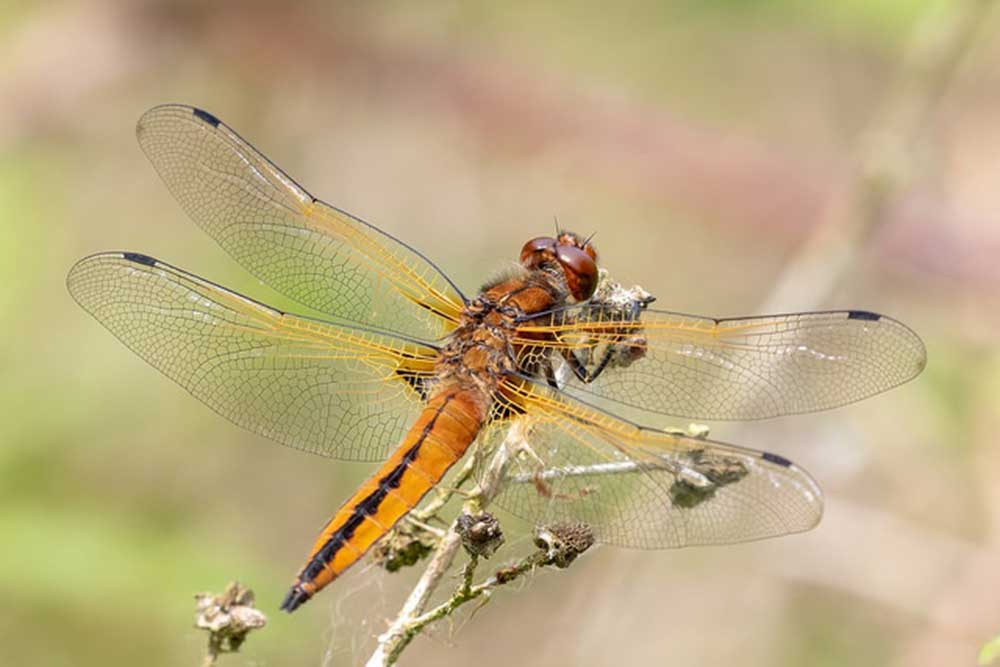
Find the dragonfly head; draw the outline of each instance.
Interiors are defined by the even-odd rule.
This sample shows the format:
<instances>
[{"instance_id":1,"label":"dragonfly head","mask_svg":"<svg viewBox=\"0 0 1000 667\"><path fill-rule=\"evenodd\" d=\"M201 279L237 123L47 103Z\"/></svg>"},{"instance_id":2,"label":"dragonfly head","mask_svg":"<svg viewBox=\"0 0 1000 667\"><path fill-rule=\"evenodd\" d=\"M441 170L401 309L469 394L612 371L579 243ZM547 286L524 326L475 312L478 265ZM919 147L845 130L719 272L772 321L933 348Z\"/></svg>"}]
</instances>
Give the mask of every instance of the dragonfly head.
<instances>
[{"instance_id":1,"label":"dragonfly head","mask_svg":"<svg viewBox=\"0 0 1000 667\"><path fill-rule=\"evenodd\" d=\"M597 257L596 250L589 240L567 231L560 231L556 237L538 237L527 242L522 249L520 259L522 265L529 269L540 269L557 266L562 269L569 290L576 301L584 301L591 297L598 282Z\"/></svg>"}]
</instances>

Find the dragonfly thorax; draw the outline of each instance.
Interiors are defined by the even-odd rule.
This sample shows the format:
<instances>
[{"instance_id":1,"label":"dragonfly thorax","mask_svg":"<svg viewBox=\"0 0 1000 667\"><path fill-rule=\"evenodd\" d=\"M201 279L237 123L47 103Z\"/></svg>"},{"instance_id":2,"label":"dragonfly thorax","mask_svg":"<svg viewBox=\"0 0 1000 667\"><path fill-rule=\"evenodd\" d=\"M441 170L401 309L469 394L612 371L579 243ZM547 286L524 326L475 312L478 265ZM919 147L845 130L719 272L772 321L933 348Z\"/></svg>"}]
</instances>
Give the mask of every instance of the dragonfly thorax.
<instances>
[{"instance_id":1,"label":"dragonfly thorax","mask_svg":"<svg viewBox=\"0 0 1000 667\"><path fill-rule=\"evenodd\" d=\"M526 316L565 305L569 297L569 290L561 273L540 269L522 270L485 286L480 294L468 304L461 315L460 324L450 336L440 355L437 367L439 384L474 385L486 395L492 395L505 377L519 370L514 338L518 323Z\"/></svg>"}]
</instances>

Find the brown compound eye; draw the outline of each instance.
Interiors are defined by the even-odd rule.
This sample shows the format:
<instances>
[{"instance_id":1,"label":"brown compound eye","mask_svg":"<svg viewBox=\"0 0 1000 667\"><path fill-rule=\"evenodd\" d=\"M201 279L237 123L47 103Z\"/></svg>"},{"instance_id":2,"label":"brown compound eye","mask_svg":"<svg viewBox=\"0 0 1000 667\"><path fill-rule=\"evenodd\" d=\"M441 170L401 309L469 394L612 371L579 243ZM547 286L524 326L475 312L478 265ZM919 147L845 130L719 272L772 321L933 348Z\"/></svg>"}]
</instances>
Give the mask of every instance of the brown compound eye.
<instances>
[{"instance_id":1,"label":"brown compound eye","mask_svg":"<svg viewBox=\"0 0 1000 667\"><path fill-rule=\"evenodd\" d=\"M589 242L593 235L585 239L574 233L566 231L559 234L556 240L559 245L563 245L574 246L584 251L596 262L597 258L596 248Z\"/></svg>"},{"instance_id":2,"label":"brown compound eye","mask_svg":"<svg viewBox=\"0 0 1000 667\"><path fill-rule=\"evenodd\" d=\"M538 262L538 258L544 254L554 253L557 245L556 240L550 237L538 237L527 242L523 247L520 256L521 263L530 268Z\"/></svg>"},{"instance_id":3,"label":"brown compound eye","mask_svg":"<svg viewBox=\"0 0 1000 667\"><path fill-rule=\"evenodd\" d=\"M573 297L578 301L583 301L591 297L597 285L598 273L596 262L591 254L573 245L558 245L556 249L556 257L563 267L569 289Z\"/></svg>"}]
</instances>

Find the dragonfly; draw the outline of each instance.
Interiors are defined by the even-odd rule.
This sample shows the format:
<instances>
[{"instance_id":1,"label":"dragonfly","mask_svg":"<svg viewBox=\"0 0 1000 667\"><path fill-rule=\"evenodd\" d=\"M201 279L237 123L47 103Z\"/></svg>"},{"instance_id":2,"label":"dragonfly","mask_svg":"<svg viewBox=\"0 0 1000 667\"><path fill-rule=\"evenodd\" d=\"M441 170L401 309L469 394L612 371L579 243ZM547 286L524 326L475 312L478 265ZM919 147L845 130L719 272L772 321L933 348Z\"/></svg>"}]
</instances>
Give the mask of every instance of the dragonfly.
<instances>
[{"instance_id":1,"label":"dragonfly","mask_svg":"<svg viewBox=\"0 0 1000 667\"><path fill-rule=\"evenodd\" d=\"M926 363L925 348L916 333L895 319L860 309L719 319L653 309L648 294L618 300L603 296L598 254L591 240L563 230L527 241L516 265L469 298L433 261L403 240L316 198L216 116L196 107L164 104L147 111L137 123L137 140L186 214L252 275L320 318L279 310L140 252L104 252L83 258L68 273L67 286L74 299L124 344L203 403L240 427L293 448L338 459L381 464L327 521L280 607L291 613L353 565L421 501L476 442L486 451L502 445L503 435L516 424L528 445L511 456L509 479L495 502L528 521L583 521L601 543L634 548L665 548L742 542L806 531L822 518L822 491L808 473L783 456L649 426L665 419L752 420L836 408L882 392L916 377Z\"/></svg>"}]
</instances>

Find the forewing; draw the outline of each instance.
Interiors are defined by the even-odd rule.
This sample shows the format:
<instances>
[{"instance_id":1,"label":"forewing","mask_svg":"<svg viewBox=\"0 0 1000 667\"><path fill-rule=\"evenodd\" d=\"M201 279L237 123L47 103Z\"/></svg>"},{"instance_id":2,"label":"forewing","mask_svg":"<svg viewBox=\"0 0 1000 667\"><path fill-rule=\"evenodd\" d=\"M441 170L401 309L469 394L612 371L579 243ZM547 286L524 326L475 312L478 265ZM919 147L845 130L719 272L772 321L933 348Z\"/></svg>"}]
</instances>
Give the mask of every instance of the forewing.
<instances>
[{"instance_id":1,"label":"forewing","mask_svg":"<svg viewBox=\"0 0 1000 667\"><path fill-rule=\"evenodd\" d=\"M165 183L189 216L252 274L286 296L320 312L431 340L450 332L465 300L458 289L424 255L375 227L313 197L227 125L205 111L186 106L168 105L155 107L142 116L137 127L138 141Z\"/></svg>"},{"instance_id":2,"label":"forewing","mask_svg":"<svg viewBox=\"0 0 1000 667\"><path fill-rule=\"evenodd\" d=\"M865 311L833 311L728 319L714 319L646 309L637 320L624 320L583 306L547 314L522 322L516 340L524 345L521 352L522 367L536 366L541 358L559 360L559 354L568 350L586 359L593 366L611 349L611 361L592 383L585 383L563 369L564 392L619 413L625 407L665 415L710 420L747 420L828 409L858 401L896 386L916 376L926 364L926 351L917 334L892 318Z\"/></svg>"},{"instance_id":3,"label":"forewing","mask_svg":"<svg viewBox=\"0 0 1000 667\"><path fill-rule=\"evenodd\" d=\"M273 309L145 255L130 253L103 253L80 260L69 273L67 283L70 293L83 307L133 351L221 415L240 426L289 446L325 456L354 460L380 460L396 446L421 408L420 386L431 374L435 350L418 342L360 328L297 317Z\"/></svg>"},{"instance_id":4,"label":"forewing","mask_svg":"<svg viewBox=\"0 0 1000 667\"><path fill-rule=\"evenodd\" d=\"M570 400L548 389L528 382L507 392L525 413L518 418L528 450L513 455L506 486L496 502L516 515L544 526L572 520L589 524L600 542L635 548L662 548L743 542L804 531L816 525L822 516L822 495L818 486L806 472L782 457L717 442L640 428Z\"/></svg>"}]
</instances>

